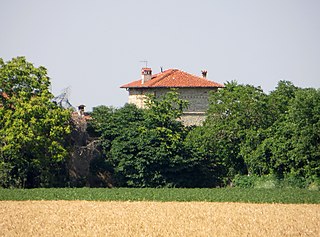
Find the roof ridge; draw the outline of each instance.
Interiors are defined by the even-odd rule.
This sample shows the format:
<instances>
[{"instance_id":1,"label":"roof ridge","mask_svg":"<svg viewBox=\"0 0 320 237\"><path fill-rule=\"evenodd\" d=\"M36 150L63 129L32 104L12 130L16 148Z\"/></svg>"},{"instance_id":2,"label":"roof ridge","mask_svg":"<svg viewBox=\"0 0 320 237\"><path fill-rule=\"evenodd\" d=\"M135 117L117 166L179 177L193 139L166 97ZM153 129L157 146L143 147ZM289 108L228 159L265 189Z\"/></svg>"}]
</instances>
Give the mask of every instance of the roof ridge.
<instances>
[{"instance_id":1,"label":"roof ridge","mask_svg":"<svg viewBox=\"0 0 320 237\"><path fill-rule=\"evenodd\" d=\"M141 80L134 81L125 85L121 86L121 88L147 88L168 87L173 87L171 88L178 87L213 87L211 88L218 87L225 87L221 84L210 80L206 78L189 73L182 70L176 69L168 69L163 72L158 73L153 75L151 79L147 81L143 85Z\"/></svg>"},{"instance_id":2,"label":"roof ridge","mask_svg":"<svg viewBox=\"0 0 320 237\"><path fill-rule=\"evenodd\" d=\"M182 70L179 70L182 72L190 75L199 79L206 80L207 81L211 81L208 79L203 77L190 73L186 72ZM212 80L211 82L213 82Z\"/></svg>"},{"instance_id":3,"label":"roof ridge","mask_svg":"<svg viewBox=\"0 0 320 237\"><path fill-rule=\"evenodd\" d=\"M150 83L150 87L151 86L160 81L171 75L175 72L179 70L176 69L167 69L167 70L161 73L156 74L155 76L156 78L158 74L160 77L160 78L153 80L151 78L149 85ZM161 75L161 74L165 74L166 75ZM168 71L167 73L165 72Z\"/></svg>"}]
</instances>

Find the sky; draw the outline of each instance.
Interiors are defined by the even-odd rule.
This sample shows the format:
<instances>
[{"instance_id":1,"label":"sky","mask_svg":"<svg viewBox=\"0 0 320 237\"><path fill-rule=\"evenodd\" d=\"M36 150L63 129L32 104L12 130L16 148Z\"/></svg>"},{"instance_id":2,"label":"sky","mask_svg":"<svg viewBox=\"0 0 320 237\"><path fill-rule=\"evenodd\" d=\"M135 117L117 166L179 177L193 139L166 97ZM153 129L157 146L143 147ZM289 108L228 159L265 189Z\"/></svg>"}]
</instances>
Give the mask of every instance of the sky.
<instances>
[{"instance_id":1,"label":"sky","mask_svg":"<svg viewBox=\"0 0 320 237\"><path fill-rule=\"evenodd\" d=\"M280 80L287 80L300 87L320 88L320 0L314 0L133 0L27 0L0 0L0 57L6 61L18 56L24 56L36 66L45 66L51 79L53 94L58 95L66 88L70 88L69 98L74 107L84 103L89 111L95 106L103 105L121 107L127 102L128 92L119 86L140 78L141 68L145 66L147 60L154 73L160 72L160 66L165 69L176 68L195 75L201 75L201 70L207 70L209 80L221 83L235 80L240 84L248 84L261 87L267 93L274 90Z\"/></svg>"}]
</instances>

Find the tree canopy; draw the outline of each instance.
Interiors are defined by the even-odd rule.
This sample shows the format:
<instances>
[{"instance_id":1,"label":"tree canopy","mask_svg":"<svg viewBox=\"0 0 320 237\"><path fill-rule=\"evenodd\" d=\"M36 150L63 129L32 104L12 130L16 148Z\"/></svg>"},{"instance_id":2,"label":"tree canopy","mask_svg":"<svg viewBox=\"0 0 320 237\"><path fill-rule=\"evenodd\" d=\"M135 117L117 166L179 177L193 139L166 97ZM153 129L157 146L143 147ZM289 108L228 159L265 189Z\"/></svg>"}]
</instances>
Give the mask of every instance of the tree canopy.
<instances>
[{"instance_id":1,"label":"tree canopy","mask_svg":"<svg viewBox=\"0 0 320 237\"><path fill-rule=\"evenodd\" d=\"M236 81L226 83L225 88L211 94L206 122L201 126L195 127L185 127L178 118L182 115L183 109L186 105L185 101L180 100L177 92L171 92L161 98L149 97L147 102L148 108L144 110L138 109L131 105L127 105L117 110L104 107L104 111L109 111L108 116L100 116L106 113L99 108L93 113L95 124L103 117L106 123L99 123L95 125L101 133L106 151L106 159L112 167L117 178L117 185L135 187L160 187L164 186L187 187L211 187L229 185L240 175L248 175L259 176L272 175L280 179L290 176L314 180L319 179L319 90L297 88L289 81L280 81L276 89L269 94L264 93L261 88L248 85L239 85Z\"/></svg>"},{"instance_id":2,"label":"tree canopy","mask_svg":"<svg viewBox=\"0 0 320 237\"><path fill-rule=\"evenodd\" d=\"M129 103L120 108L98 106L93 109L86 131L99 147L99 155L88 162L91 177L106 173L113 186L138 187L211 187L231 185L238 182L240 177L275 177L280 180L296 178L310 183L317 181L320 188L320 90L312 88L302 89L287 81L280 81L275 90L266 95L261 88L250 85L242 85L233 81L225 84L225 88L212 93L210 97L206 120L201 126L185 127L181 119L188 102L179 98L179 90L173 90L158 98L152 95L148 96L145 109L140 109ZM22 56L5 62L0 58L0 187L22 187L26 188L64 186L68 185L67 162L72 149L69 135L74 128L71 125L71 111L61 108L52 101L53 97L50 91L50 80L44 67L36 67Z\"/></svg>"},{"instance_id":3,"label":"tree canopy","mask_svg":"<svg viewBox=\"0 0 320 237\"><path fill-rule=\"evenodd\" d=\"M54 97L50 91L50 80L47 74L47 70L43 67L36 68L32 63L27 62L24 57L19 57L7 62L0 60L0 169L0 185L6 187L33 187L54 185L56 177L52 174L60 171L60 163L67 157L68 153L66 145L66 138L70 131L69 121L70 117L70 112L59 107L50 100Z\"/></svg>"},{"instance_id":4,"label":"tree canopy","mask_svg":"<svg viewBox=\"0 0 320 237\"><path fill-rule=\"evenodd\" d=\"M113 170L116 181L116 185L132 187L161 187L165 186L176 187L192 187L209 185L199 181L195 176L203 176L202 168L204 164L202 157L190 157L191 151L187 144L186 139L190 128L185 127L179 119L187 105L186 101L179 99L179 95L177 91L172 91L159 98L149 95L146 109L139 109L133 105L126 105L122 108L116 109L105 107L98 107L93 110L91 123L93 128L100 133L106 160Z\"/></svg>"},{"instance_id":5,"label":"tree canopy","mask_svg":"<svg viewBox=\"0 0 320 237\"><path fill-rule=\"evenodd\" d=\"M230 180L237 175L274 175L280 179L290 175L308 178L319 178L320 156L319 122L320 106L319 99L320 91L315 89L303 89L295 87L291 82L280 81L277 88L268 95L259 88L248 85L239 85L235 82L227 83L225 88L212 95L207 119L203 127L197 129L203 131L203 135L199 138L202 150L204 145L205 154L210 154L211 160L223 164L222 168L225 168L224 180Z\"/></svg>"}]
</instances>

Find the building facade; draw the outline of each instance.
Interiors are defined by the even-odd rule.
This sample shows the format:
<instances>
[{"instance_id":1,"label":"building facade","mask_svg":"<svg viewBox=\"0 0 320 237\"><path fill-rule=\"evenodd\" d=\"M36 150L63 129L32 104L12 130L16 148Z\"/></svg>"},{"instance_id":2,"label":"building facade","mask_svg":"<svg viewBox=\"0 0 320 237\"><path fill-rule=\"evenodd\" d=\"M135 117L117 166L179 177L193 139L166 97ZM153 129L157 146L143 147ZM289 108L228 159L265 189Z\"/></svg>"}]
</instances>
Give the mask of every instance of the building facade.
<instances>
[{"instance_id":1,"label":"building facade","mask_svg":"<svg viewBox=\"0 0 320 237\"><path fill-rule=\"evenodd\" d=\"M209 102L208 102L210 91L215 91L225 86L221 84L211 81L206 78L207 72L202 70L202 77L196 76L177 69L169 69L158 74L152 75L152 70L149 68L142 68L141 73L141 79L124 85L120 88L126 88L129 93L129 98L128 102L134 104L140 108L144 108L146 96L148 94L154 94L157 98L168 92L172 88L177 88L181 99L187 100L189 104L188 108L184 112L182 118L181 118L185 125L199 125L205 120L205 113L208 107Z\"/></svg>"}]
</instances>

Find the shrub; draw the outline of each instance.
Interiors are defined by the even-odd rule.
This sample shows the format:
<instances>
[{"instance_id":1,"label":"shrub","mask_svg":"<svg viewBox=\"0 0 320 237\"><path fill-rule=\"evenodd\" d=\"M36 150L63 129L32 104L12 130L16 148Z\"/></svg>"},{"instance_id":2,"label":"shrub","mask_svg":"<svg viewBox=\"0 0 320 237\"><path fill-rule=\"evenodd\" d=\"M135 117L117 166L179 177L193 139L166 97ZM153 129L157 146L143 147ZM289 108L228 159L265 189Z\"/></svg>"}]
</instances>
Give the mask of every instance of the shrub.
<instances>
[{"instance_id":1,"label":"shrub","mask_svg":"<svg viewBox=\"0 0 320 237\"><path fill-rule=\"evenodd\" d=\"M309 190L318 191L320 190L320 178L318 177L312 177L308 179L307 178L306 184L307 184L306 188Z\"/></svg>"},{"instance_id":2,"label":"shrub","mask_svg":"<svg viewBox=\"0 0 320 237\"><path fill-rule=\"evenodd\" d=\"M298 176L294 174L288 174L284 176L284 177L281 181L281 187L284 188L306 188L307 186L306 179L304 177Z\"/></svg>"},{"instance_id":3,"label":"shrub","mask_svg":"<svg viewBox=\"0 0 320 237\"><path fill-rule=\"evenodd\" d=\"M261 189L270 189L277 188L279 186L279 182L278 180L275 176L271 175L266 175L264 176L256 177L254 184L254 188Z\"/></svg>"},{"instance_id":4,"label":"shrub","mask_svg":"<svg viewBox=\"0 0 320 237\"><path fill-rule=\"evenodd\" d=\"M270 189L277 188L279 185L279 181L276 177L272 175L258 176L255 175L247 176L236 175L233 181L233 183L235 187L246 188L268 189Z\"/></svg>"},{"instance_id":5,"label":"shrub","mask_svg":"<svg viewBox=\"0 0 320 237\"><path fill-rule=\"evenodd\" d=\"M256 181L257 176L253 175L254 176L242 175L236 175L232 182L235 187L246 188L250 188L254 187L255 179Z\"/></svg>"}]
</instances>

